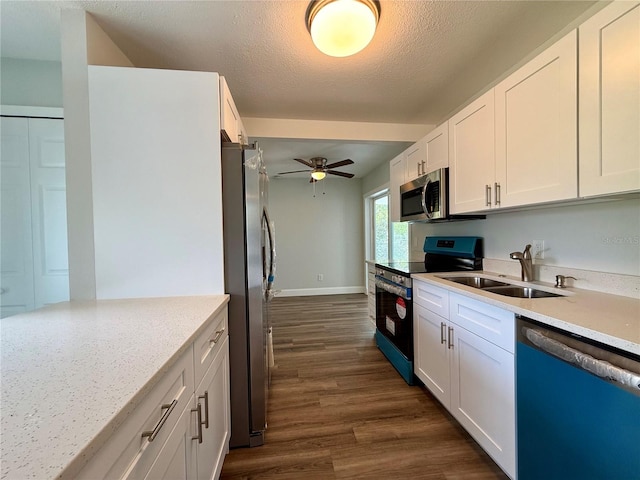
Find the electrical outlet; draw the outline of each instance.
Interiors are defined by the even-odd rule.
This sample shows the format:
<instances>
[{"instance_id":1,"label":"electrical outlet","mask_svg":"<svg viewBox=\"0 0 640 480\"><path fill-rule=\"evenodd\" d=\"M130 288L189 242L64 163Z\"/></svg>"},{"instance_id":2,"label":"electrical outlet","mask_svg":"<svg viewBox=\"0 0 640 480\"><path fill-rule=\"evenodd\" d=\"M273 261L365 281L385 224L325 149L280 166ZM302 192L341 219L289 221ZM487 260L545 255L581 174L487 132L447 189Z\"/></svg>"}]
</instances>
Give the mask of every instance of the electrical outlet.
<instances>
[{"instance_id":1,"label":"electrical outlet","mask_svg":"<svg viewBox=\"0 0 640 480\"><path fill-rule=\"evenodd\" d=\"M317 280L319 281L323 281L323 274L318 274L317 276Z\"/></svg>"},{"instance_id":2,"label":"electrical outlet","mask_svg":"<svg viewBox=\"0 0 640 480\"><path fill-rule=\"evenodd\" d=\"M545 255L544 254L545 248L544 244L544 240L533 240L532 243L532 258L537 260L544 259Z\"/></svg>"}]
</instances>

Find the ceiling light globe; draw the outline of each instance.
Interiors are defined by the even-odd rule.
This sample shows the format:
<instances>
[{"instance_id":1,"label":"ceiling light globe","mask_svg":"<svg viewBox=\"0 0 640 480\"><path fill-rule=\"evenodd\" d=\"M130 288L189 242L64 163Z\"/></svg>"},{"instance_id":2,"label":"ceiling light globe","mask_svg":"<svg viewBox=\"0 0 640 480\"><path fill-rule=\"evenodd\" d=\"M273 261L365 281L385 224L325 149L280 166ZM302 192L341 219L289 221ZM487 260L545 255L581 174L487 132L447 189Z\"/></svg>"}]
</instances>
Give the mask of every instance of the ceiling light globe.
<instances>
[{"instance_id":1,"label":"ceiling light globe","mask_svg":"<svg viewBox=\"0 0 640 480\"><path fill-rule=\"evenodd\" d=\"M326 173L322 171L314 171L311 173L311 177L315 180L318 181L324 179L326 175Z\"/></svg>"},{"instance_id":2,"label":"ceiling light globe","mask_svg":"<svg viewBox=\"0 0 640 480\"><path fill-rule=\"evenodd\" d=\"M325 5L316 13L311 22L310 31L313 42L320 51L330 56L337 57L344 57L352 55L364 49L370 42L374 35L377 24L377 15L368 5L358 0L335 0Z\"/></svg>"}]
</instances>

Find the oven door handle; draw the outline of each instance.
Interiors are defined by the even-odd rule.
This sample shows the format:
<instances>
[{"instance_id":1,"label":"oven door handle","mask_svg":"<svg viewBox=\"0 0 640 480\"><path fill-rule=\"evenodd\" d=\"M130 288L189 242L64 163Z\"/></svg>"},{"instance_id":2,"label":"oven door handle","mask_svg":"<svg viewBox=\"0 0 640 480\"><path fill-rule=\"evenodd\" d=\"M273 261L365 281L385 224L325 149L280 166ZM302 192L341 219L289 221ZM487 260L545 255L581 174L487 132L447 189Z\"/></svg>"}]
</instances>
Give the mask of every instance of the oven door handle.
<instances>
[{"instance_id":1,"label":"oven door handle","mask_svg":"<svg viewBox=\"0 0 640 480\"><path fill-rule=\"evenodd\" d=\"M411 300L411 288L401 286L387 281L381 278L376 276L375 283L376 287L382 290L399 296L407 300Z\"/></svg>"}]
</instances>

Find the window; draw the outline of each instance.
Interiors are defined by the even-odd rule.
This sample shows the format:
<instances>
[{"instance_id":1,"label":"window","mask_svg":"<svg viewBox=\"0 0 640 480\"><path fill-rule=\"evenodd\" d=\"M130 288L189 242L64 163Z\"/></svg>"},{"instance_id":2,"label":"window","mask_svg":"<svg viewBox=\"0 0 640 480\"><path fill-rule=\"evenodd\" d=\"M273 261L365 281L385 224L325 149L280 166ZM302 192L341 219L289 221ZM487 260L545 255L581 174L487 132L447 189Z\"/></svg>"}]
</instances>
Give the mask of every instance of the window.
<instances>
[{"instance_id":1,"label":"window","mask_svg":"<svg viewBox=\"0 0 640 480\"><path fill-rule=\"evenodd\" d=\"M409 257L408 226L407 222L397 223L389 223L389 191L386 189L368 197L369 205L369 211L371 216L369 224L371 244L369 257L375 261L408 261Z\"/></svg>"}]
</instances>

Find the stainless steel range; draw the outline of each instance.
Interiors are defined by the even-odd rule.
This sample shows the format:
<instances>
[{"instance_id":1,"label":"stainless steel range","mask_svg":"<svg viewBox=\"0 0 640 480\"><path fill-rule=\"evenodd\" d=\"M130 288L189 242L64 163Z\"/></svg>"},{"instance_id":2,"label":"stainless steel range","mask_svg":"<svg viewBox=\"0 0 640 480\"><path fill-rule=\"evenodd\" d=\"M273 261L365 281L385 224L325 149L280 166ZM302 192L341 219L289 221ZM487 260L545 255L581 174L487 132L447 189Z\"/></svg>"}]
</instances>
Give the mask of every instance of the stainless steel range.
<instances>
[{"instance_id":1,"label":"stainless steel range","mask_svg":"<svg viewBox=\"0 0 640 480\"><path fill-rule=\"evenodd\" d=\"M420 381L413 375L413 326L412 283L411 274L420 273L477 270L482 269L483 247L482 238L478 237L426 237L423 249L425 256L424 262L408 262L376 263L376 342L378 347L395 367L408 384L412 385Z\"/></svg>"}]
</instances>

